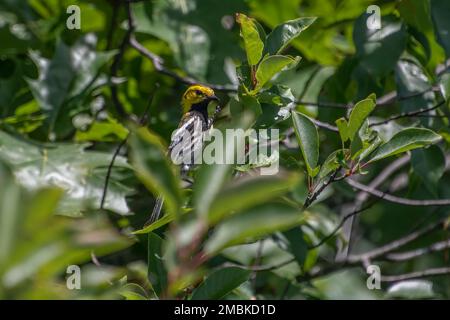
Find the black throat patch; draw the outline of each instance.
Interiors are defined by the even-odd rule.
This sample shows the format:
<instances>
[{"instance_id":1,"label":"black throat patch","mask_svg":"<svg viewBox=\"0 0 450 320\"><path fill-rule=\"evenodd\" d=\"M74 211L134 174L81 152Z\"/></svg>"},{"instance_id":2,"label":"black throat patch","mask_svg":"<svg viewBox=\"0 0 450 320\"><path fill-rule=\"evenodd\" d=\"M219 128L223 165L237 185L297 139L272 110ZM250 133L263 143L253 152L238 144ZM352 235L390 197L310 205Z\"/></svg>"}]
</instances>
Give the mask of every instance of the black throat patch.
<instances>
[{"instance_id":1,"label":"black throat patch","mask_svg":"<svg viewBox=\"0 0 450 320\"><path fill-rule=\"evenodd\" d=\"M204 118L206 124L208 121L208 105L210 101L208 100L206 100L199 103L191 105L190 111L196 111L201 113Z\"/></svg>"}]
</instances>

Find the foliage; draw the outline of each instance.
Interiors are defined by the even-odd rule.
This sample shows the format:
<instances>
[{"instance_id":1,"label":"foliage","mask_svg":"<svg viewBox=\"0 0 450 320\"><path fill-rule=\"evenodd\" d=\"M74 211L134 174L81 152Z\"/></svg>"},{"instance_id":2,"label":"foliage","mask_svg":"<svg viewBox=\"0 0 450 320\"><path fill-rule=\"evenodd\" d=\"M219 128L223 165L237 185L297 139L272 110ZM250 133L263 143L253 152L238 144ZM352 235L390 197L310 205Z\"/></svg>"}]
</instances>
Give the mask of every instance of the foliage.
<instances>
[{"instance_id":1,"label":"foliage","mask_svg":"<svg viewBox=\"0 0 450 320\"><path fill-rule=\"evenodd\" d=\"M450 198L448 167L450 72L446 63L450 57L449 2L445 0L369 1L256 0L86 1L3 0L0 6L0 258L0 298L235 299L450 298L450 271L445 253L448 248L448 206L407 206L384 199L386 193L402 199L445 200ZM189 173L190 184L182 183L178 169L165 153L182 114L178 103L187 85L199 82L212 86L221 99L222 109L214 126L220 129L279 129L279 150L253 164L201 164ZM382 290L367 289L366 262L382 267ZM66 270L69 265L81 265L82 290L68 290L65 285ZM67 6L75 4L81 8L81 30L66 28ZM381 7L381 29L368 29L366 8L373 3ZM149 225L145 225L158 195L164 198L163 217ZM280 171L276 175L262 176L259 170L279 161ZM436 228L409 241L407 236L435 223ZM371 189L371 195L347 183L355 180ZM224 146L226 152L236 155L240 144Z\"/></svg>"}]
</instances>

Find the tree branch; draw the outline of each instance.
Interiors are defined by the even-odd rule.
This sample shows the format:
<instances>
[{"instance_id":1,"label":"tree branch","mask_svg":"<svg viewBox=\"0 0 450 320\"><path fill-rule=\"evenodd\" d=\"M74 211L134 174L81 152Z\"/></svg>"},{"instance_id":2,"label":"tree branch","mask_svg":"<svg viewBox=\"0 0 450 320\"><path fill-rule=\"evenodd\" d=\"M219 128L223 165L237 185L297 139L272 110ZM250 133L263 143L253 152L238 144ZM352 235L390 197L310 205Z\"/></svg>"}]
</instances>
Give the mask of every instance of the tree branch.
<instances>
[{"instance_id":1,"label":"tree branch","mask_svg":"<svg viewBox=\"0 0 450 320\"><path fill-rule=\"evenodd\" d=\"M369 127L372 127L382 125L398 119L410 117L414 117L422 114L436 109L445 103L445 100L442 100L442 101L435 105L429 108L417 110L415 111L407 112L396 115L393 116L387 119L382 121L369 124Z\"/></svg>"},{"instance_id":2,"label":"tree branch","mask_svg":"<svg viewBox=\"0 0 450 320\"><path fill-rule=\"evenodd\" d=\"M409 199L395 196L370 187L362 184L356 181L351 179L347 179L346 182L351 186L357 189L368 193L374 196L394 203L406 205L411 206L450 206L450 199L433 199L423 200Z\"/></svg>"},{"instance_id":3,"label":"tree branch","mask_svg":"<svg viewBox=\"0 0 450 320\"><path fill-rule=\"evenodd\" d=\"M436 268L428 269L421 271L413 272L405 274L388 276L381 276L380 280L383 282L395 282L416 279L444 275L450 274L450 267L443 267L441 268Z\"/></svg>"},{"instance_id":4,"label":"tree branch","mask_svg":"<svg viewBox=\"0 0 450 320\"><path fill-rule=\"evenodd\" d=\"M134 36L131 36L130 41L130 45L135 49L141 54L151 60L153 64L156 71L162 74L173 78L177 81L188 85L197 84L202 82L190 77L182 76L171 70L165 67L163 59L157 55L153 53L140 44ZM215 90L219 91L228 92L237 92L237 86L211 84L202 83L208 86Z\"/></svg>"},{"instance_id":5,"label":"tree branch","mask_svg":"<svg viewBox=\"0 0 450 320\"><path fill-rule=\"evenodd\" d=\"M450 248L450 239L434 243L430 246L404 252L387 254L384 258L388 261L395 262L405 261L410 260L429 253L437 252L445 250Z\"/></svg>"},{"instance_id":6,"label":"tree branch","mask_svg":"<svg viewBox=\"0 0 450 320\"><path fill-rule=\"evenodd\" d=\"M353 264L358 263L365 260L371 260L382 257L387 254L402 247L423 236L429 234L434 231L444 226L448 218L446 217L424 228L415 231L405 236L380 247L369 251L362 254L354 255L350 255L347 259L347 263Z\"/></svg>"}]
</instances>

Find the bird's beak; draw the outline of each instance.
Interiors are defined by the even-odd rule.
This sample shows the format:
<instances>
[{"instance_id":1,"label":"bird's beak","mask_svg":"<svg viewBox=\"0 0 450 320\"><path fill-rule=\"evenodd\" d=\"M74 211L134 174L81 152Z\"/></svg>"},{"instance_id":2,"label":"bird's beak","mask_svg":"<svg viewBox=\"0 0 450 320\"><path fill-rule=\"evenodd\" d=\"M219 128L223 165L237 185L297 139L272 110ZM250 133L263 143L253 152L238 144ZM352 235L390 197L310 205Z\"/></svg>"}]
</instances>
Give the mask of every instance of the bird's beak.
<instances>
[{"instance_id":1,"label":"bird's beak","mask_svg":"<svg viewBox=\"0 0 450 320\"><path fill-rule=\"evenodd\" d=\"M210 96L208 99L211 101L221 102L220 101L220 100L217 96L213 95L214 96Z\"/></svg>"}]
</instances>

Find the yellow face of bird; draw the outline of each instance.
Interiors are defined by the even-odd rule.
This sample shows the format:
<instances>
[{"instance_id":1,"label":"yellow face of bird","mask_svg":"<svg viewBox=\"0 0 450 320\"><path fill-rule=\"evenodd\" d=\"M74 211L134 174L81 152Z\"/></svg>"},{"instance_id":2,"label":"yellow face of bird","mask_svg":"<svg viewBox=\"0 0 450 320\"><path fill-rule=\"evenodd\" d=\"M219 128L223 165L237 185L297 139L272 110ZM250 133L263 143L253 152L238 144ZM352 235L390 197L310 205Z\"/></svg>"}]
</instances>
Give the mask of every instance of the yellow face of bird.
<instances>
[{"instance_id":1,"label":"yellow face of bird","mask_svg":"<svg viewBox=\"0 0 450 320\"><path fill-rule=\"evenodd\" d=\"M214 92L211 88L201 85L191 85L186 91L183 95L181 103L183 110L183 114L189 111L193 105L204 102L205 101L218 100Z\"/></svg>"}]
</instances>

